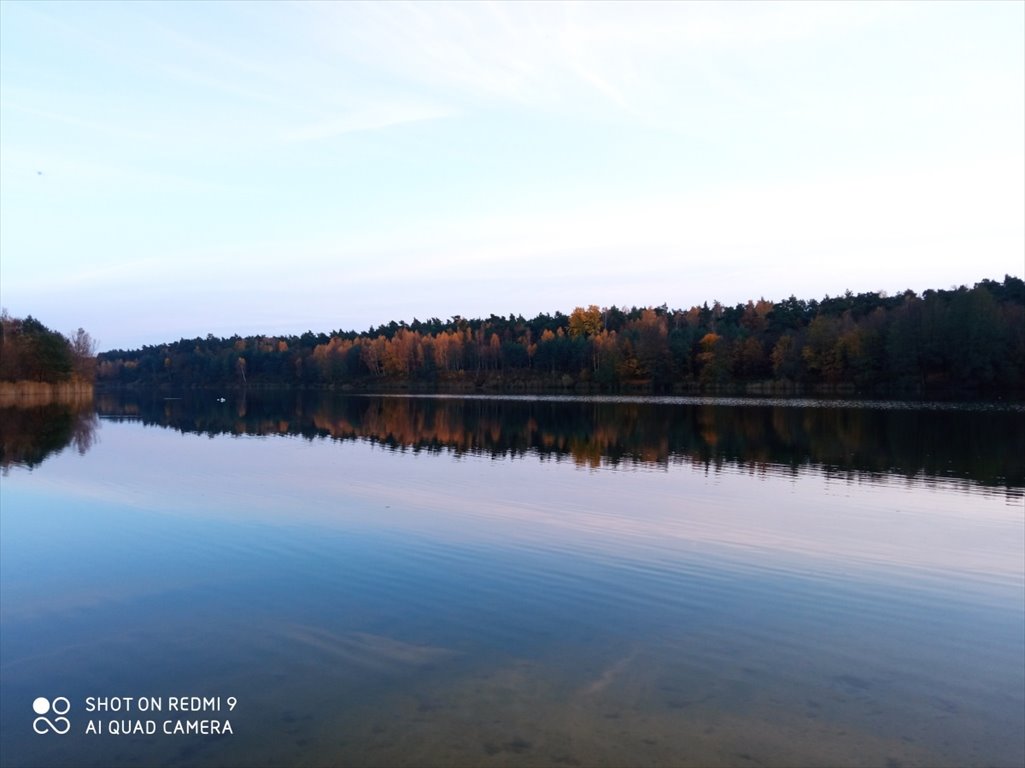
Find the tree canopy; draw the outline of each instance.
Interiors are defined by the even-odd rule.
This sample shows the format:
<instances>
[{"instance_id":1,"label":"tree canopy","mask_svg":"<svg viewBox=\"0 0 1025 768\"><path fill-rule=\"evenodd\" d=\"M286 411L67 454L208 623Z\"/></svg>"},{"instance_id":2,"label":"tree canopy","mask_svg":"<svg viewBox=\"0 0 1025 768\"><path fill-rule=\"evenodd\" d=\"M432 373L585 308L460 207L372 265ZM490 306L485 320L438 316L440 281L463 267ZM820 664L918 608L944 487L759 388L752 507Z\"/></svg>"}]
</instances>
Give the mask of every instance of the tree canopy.
<instances>
[{"instance_id":1,"label":"tree canopy","mask_svg":"<svg viewBox=\"0 0 1025 768\"><path fill-rule=\"evenodd\" d=\"M95 371L95 345L89 334L80 327L71 339L58 332L50 329L31 315L23 319L13 318L5 310L0 317L0 381L35 381L53 383L62 382L75 378L85 381L92 381Z\"/></svg>"}]
</instances>

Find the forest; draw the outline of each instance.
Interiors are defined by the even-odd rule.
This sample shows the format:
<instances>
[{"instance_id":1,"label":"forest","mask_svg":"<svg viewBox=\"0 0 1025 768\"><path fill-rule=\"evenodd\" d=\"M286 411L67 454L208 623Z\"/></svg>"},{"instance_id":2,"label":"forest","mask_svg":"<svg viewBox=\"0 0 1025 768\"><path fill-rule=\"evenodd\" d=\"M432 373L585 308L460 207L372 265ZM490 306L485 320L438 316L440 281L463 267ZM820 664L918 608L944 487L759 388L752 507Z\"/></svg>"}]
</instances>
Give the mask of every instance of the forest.
<instances>
[{"instance_id":1,"label":"forest","mask_svg":"<svg viewBox=\"0 0 1025 768\"><path fill-rule=\"evenodd\" d=\"M364 331L305 332L301 335L193 338L134 350L112 350L97 356L97 382L112 386L225 387L282 386L352 389L465 389L681 392L939 392L1025 396L1025 281L1008 275L1002 281L986 279L974 286L891 295L877 291L804 301L793 296L781 301L753 300L730 307L716 302L686 309L588 306L563 313L469 319L458 316L392 323Z\"/></svg>"},{"instance_id":2,"label":"forest","mask_svg":"<svg viewBox=\"0 0 1025 768\"><path fill-rule=\"evenodd\" d=\"M53 384L71 381L92 382L95 374L95 345L89 334L81 327L69 338L57 331L50 329L34 317L13 318L5 310L0 317L0 381L13 382L40 382Z\"/></svg>"}]
</instances>

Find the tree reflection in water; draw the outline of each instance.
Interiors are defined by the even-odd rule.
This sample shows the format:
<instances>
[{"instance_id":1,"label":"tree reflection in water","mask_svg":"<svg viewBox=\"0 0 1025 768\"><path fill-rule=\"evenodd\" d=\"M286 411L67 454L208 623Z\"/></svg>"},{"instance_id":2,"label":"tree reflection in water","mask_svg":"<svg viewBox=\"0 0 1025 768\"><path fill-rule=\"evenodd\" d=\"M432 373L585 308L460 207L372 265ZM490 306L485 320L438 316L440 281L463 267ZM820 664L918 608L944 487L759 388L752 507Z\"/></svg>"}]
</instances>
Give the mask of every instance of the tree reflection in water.
<instances>
[{"instance_id":1,"label":"tree reflection in water","mask_svg":"<svg viewBox=\"0 0 1025 768\"><path fill-rule=\"evenodd\" d=\"M81 454L85 454L94 444L97 438L98 417L90 401L67 403L50 403L42 405L10 406L0 408L0 466L5 474L9 472L11 466L22 466L31 469L71 445Z\"/></svg>"},{"instance_id":2,"label":"tree reflection in water","mask_svg":"<svg viewBox=\"0 0 1025 768\"><path fill-rule=\"evenodd\" d=\"M543 459L570 460L584 467L627 464L665 466L676 461L705 466L717 471L726 465L754 471L797 472L810 466L849 476L893 474L920 479L948 478L1001 488L1018 497L1025 482L1025 410L1019 407L931 406L909 404L688 399L341 396L330 393L253 391L235 394L222 404L212 392L191 392L180 397L100 395L96 406L104 418L137 418L146 423L200 434L299 435L311 439L364 440L397 450L465 452L499 457L533 455Z\"/></svg>"}]
</instances>

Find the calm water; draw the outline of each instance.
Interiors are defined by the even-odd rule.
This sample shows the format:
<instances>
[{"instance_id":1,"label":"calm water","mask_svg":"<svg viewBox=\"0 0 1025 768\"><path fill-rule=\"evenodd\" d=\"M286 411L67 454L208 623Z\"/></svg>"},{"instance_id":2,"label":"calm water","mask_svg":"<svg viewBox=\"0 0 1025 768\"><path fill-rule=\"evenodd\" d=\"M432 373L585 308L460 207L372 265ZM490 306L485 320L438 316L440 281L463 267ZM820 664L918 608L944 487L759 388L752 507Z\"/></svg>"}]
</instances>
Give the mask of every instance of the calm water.
<instances>
[{"instance_id":1,"label":"calm water","mask_svg":"<svg viewBox=\"0 0 1025 768\"><path fill-rule=\"evenodd\" d=\"M1019 766L1025 763L1025 416L1021 409L902 404L664 400L233 396L222 404L206 393L181 398L98 399L97 414L51 408L0 411L3 474L0 522L0 762L6 766L271 766L304 765ZM165 734L165 724L201 721L230 722L230 735ZM40 721L32 703L38 696L69 703L66 735L52 710ZM129 709L88 712L89 697L133 697ZM209 697L205 712L170 712L171 697ZM152 721L157 733L111 734L112 721L130 730ZM140 712L139 697L160 707Z\"/></svg>"}]
</instances>

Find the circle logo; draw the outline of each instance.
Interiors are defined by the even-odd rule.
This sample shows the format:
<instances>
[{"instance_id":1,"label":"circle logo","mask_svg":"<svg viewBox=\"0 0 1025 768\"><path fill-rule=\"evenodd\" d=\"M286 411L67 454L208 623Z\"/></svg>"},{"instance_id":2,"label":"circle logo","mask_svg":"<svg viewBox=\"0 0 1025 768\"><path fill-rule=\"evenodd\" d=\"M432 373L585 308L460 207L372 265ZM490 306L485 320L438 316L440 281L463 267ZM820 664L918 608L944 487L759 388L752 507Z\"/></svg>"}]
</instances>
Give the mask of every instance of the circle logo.
<instances>
[{"instance_id":1,"label":"circle logo","mask_svg":"<svg viewBox=\"0 0 1025 768\"><path fill-rule=\"evenodd\" d=\"M68 698L60 696L50 700L45 697L37 697L32 704L33 711L38 715L33 722L33 728L34 732L41 735L51 732L61 735L68 733L71 726L70 721L65 715L70 711L71 705ZM56 716L52 719L45 715L51 712Z\"/></svg>"}]
</instances>

